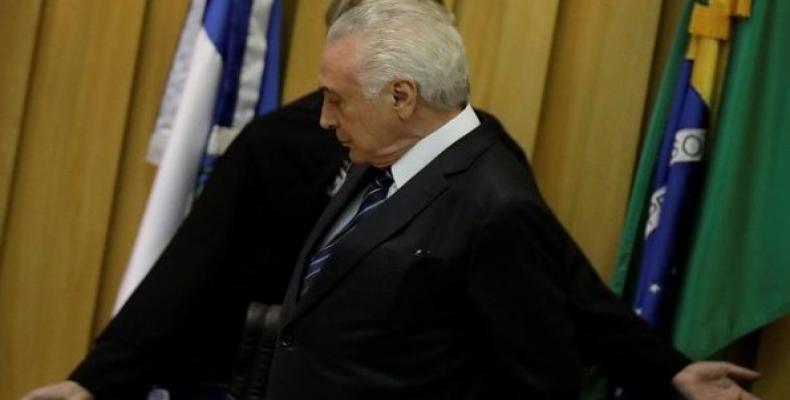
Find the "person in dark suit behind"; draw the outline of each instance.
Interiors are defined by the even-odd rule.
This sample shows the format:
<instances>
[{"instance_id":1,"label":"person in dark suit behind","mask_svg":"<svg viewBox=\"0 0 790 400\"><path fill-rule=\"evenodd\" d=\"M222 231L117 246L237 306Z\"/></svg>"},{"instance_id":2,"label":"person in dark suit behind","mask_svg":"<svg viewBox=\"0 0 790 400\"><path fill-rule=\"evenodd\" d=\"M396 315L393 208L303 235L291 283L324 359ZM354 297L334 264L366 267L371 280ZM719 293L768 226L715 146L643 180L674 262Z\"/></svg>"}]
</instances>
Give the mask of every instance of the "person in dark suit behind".
<instances>
[{"instance_id":1,"label":"person in dark suit behind","mask_svg":"<svg viewBox=\"0 0 790 400\"><path fill-rule=\"evenodd\" d=\"M317 124L322 97L317 91L270 114L255 119L240 134L219 161L213 174L190 213L148 275L98 338L85 358L62 386L75 393L89 392L97 399L143 399L152 384L181 384L225 381L231 372L250 301L280 304L298 252L311 227L325 206L337 175L347 155L336 139ZM38 394L28 398L65 398Z\"/></svg>"},{"instance_id":2,"label":"person in dark suit behind","mask_svg":"<svg viewBox=\"0 0 790 400\"><path fill-rule=\"evenodd\" d=\"M727 363L692 363L656 337L636 315L607 289L541 198L532 175L502 144L502 127L477 115L468 103L468 73L462 42L446 11L430 3L404 0L368 1L342 15L330 28L322 57L320 81L324 92L321 125L334 131L354 163L340 192L332 199L303 246L283 304L280 339L273 358L267 400L340 399L578 399L582 364L593 361L603 364L641 394L672 384L688 399L754 399L731 379L754 378L756 373Z\"/></svg>"}]
</instances>

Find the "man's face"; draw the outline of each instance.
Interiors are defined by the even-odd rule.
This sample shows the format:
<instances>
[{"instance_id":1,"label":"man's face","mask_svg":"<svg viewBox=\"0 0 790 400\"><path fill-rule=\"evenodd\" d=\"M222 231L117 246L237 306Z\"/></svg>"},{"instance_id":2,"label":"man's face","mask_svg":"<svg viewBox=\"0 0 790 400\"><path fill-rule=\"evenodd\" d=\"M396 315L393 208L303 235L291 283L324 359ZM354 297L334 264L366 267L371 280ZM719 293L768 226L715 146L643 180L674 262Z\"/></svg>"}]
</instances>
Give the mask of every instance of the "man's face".
<instances>
[{"instance_id":1,"label":"man's face","mask_svg":"<svg viewBox=\"0 0 790 400\"><path fill-rule=\"evenodd\" d=\"M384 88L380 94L371 98L367 98L357 78L357 39L351 35L339 39L327 45L324 50L321 63L320 84L324 94L320 123L326 129L335 129L335 134L342 145L348 148L351 161L357 163L367 163L381 168L391 165L403 154L403 145L404 127L393 106L393 97L387 95L388 87Z\"/></svg>"}]
</instances>

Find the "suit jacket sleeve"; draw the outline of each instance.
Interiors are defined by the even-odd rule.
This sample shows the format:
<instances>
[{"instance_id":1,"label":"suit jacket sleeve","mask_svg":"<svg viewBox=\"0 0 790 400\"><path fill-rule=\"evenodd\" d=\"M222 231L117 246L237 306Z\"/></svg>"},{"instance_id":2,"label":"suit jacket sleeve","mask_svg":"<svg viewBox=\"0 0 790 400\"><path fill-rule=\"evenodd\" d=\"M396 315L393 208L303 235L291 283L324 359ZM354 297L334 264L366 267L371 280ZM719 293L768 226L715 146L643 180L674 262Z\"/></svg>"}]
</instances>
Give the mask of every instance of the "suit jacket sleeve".
<instances>
[{"instance_id":1,"label":"suit jacket sleeve","mask_svg":"<svg viewBox=\"0 0 790 400\"><path fill-rule=\"evenodd\" d=\"M69 377L90 390L97 398L125 396L139 399L153 382L162 383L182 381L189 375L198 380L209 380L230 364L235 353L234 344L242 329L246 304L244 291L240 291L233 269L240 267L233 249L237 240L236 230L246 210L245 203L258 196L253 186L256 180L249 147L245 145L246 136L242 134L219 161L201 196L155 265L118 314L97 339L91 352ZM207 365L214 365L211 372L206 370Z\"/></svg>"},{"instance_id":2,"label":"suit jacket sleeve","mask_svg":"<svg viewBox=\"0 0 790 400\"><path fill-rule=\"evenodd\" d=\"M652 333L630 309L609 291L562 227L539 198L510 201L494 209L485 219L473 246L474 256L470 266L468 289L473 308L483 327L487 344L495 355L495 361L511 381L522 382L515 391L531 398L563 399L578 396L579 378L572 371L578 370L582 362L599 362L621 377L638 386L667 387L672 376L689 361Z\"/></svg>"},{"instance_id":3,"label":"suit jacket sleeve","mask_svg":"<svg viewBox=\"0 0 790 400\"><path fill-rule=\"evenodd\" d=\"M100 335L89 353L70 376L100 398L140 398L152 383L189 383L222 381L230 374L249 301L277 304L282 301L298 250L310 228L328 200L326 188L331 183L344 156L342 148L333 137L321 129L318 122L322 97L320 92L314 92L248 124L218 162L199 199L155 265L118 314Z\"/></svg>"}]
</instances>

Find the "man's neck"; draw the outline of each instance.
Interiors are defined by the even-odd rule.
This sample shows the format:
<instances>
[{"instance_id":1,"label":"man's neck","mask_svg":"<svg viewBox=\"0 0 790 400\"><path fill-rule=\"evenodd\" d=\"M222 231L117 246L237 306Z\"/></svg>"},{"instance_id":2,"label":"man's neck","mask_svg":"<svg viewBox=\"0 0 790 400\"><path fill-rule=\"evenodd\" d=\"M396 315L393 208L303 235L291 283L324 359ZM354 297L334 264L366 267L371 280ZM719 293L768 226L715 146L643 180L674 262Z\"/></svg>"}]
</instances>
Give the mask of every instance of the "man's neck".
<instances>
[{"instance_id":1,"label":"man's neck","mask_svg":"<svg viewBox=\"0 0 790 400\"><path fill-rule=\"evenodd\" d=\"M404 134L399 142L394 144L392 148L397 148L397 151L387 152L388 157L383 157L378 160L380 162L370 162L371 165L378 168L384 168L393 164L410 151L411 148L419 142L438 130L456 117L463 111L464 107L460 106L449 109L442 109L430 106L420 99L421 104L415 111L407 125L404 126Z\"/></svg>"},{"instance_id":2,"label":"man's neck","mask_svg":"<svg viewBox=\"0 0 790 400\"><path fill-rule=\"evenodd\" d=\"M415 117L412 130L420 137L424 137L434 132L458 115L464 108L460 106L447 109L442 109L431 106L423 102L422 107L418 108Z\"/></svg>"},{"instance_id":3,"label":"man's neck","mask_svg":"<svg viewBox=\"0 0 790 400\"><path fill-rule=\"evenodd\" d=\"M427 135L421 140L409 148L392 166L392 170L396 188L404 185L410 178L416 174L444 151L467 134L479 126L481 122L470 107L462 111Z\"/></svg>"}]
</instances>

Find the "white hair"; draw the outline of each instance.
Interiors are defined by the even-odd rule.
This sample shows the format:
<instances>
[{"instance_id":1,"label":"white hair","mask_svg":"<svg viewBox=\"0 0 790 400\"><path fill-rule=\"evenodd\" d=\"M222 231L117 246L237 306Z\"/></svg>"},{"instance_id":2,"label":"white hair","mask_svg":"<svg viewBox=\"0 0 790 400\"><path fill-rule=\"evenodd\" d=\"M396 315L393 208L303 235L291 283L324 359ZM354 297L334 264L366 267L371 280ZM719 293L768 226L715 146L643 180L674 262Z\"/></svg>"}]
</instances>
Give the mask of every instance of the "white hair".
<instances>
[{"instance_id":1,"label":"white hair","mask_svg":"<svg viewBox=\"0 0 790 400\"><path fill-rule=\"evenodd\" d=\"M432 1L400 0L369 0L341 15L331 26L327 35L327 44L352 34L360 38L357 56L359 61L359 81L368 97L376 97L387 83L397 79L406 79L415 81L420 96L429 104L435 107L448 109L467 102L469 93L468 68L463 44L459 32L452 26L452 16L440 5Z\"/></svg>"}]
</instances>

